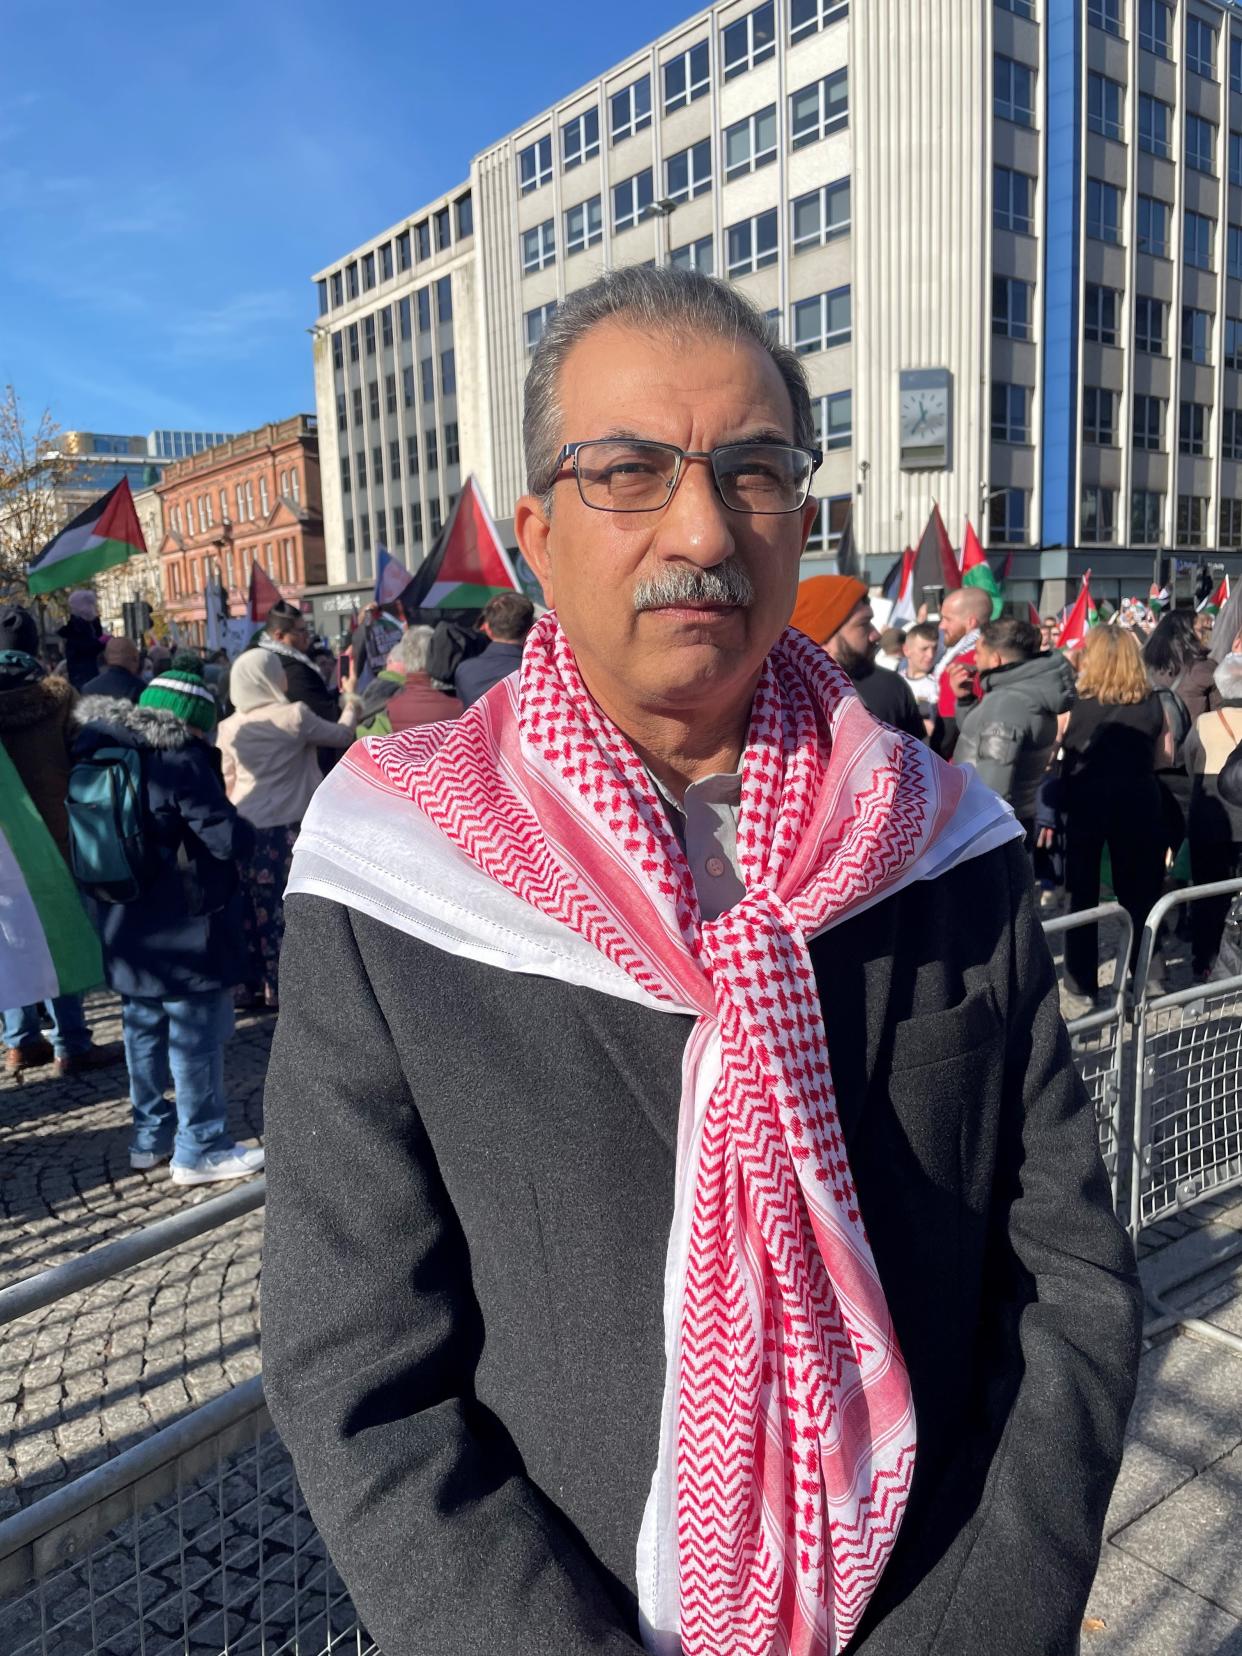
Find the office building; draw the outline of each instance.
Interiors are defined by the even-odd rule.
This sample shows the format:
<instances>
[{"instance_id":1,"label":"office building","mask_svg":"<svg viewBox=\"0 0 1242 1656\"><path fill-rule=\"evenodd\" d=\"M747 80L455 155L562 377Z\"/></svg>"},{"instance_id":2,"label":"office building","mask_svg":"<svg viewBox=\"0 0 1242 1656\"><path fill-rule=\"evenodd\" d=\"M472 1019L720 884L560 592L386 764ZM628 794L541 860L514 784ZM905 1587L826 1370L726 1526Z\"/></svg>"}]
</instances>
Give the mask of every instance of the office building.
<instances>
[{"instance_id":1,"label":"office building","mask_svg":"<svg viewBox=\"0 0 1242 1656\"><path fill-rule=\"evenodd\" d=\"M805 360L825 459L815 484L823 505L807 550L808 569L828 567L848 512L873 579L918 535L935 500L957 545L969 517L998 562L1012 553L1011 594L1060 604L1089 564L1099 596L1139 591L1174 558L1242 566L1242 17L1214 0L976 0L948 7L914 0L732 0L701 12L474 156L467 182L317 273L316 392L324 450L328 582L354 589L370 581L378 543L417 563L466 472L476 472L503 526L524 486L520 436L521 389L530 352L557 305L606 266L651 261L690 265L736 281Z\"/></svg>"}]
</instances>

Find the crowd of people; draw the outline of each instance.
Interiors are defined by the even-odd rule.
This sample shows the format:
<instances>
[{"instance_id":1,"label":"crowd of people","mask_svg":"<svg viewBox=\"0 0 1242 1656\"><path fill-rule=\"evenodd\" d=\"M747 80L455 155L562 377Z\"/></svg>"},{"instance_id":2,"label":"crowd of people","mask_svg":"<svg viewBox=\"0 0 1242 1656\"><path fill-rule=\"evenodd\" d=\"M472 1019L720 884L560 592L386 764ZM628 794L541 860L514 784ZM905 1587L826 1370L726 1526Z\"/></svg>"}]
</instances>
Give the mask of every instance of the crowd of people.
<instances>
[{"instance_id":1,"label":"crowd of people","mask_svg":"<svg viewBox=\"0 0 1242 1656\"><path fill-rule=\"evenodd\" d=\"M517 592L494 597L476 627L407 625L372 604L349 652L334 653L296 605L277 603L255 644L233 661L103 636L92 593L73 592L61 649L40 640L32 616L14 606L0 620L0 736L58 850L72 861L66 796L73 767L118 744L140 752L150 878L136 899L111 904L88 892L110 986L119 993L134 1115L133 1166L149 1168L169 1157L180 1182L232 1177L260 1166L263 1153L228 1140L221 1056L235 1009L276 1011L286 883L301 821L320 782L352 741L455 717L519 665L535 611ZM993 616L991 595L968 587L948 594L936 618L879 633L866 586L844 575L802 581L792 623L827 650L875 716L925 741L945 760L972 767L1012 808L1024 830L1045 910L1087 910L1100 902L1101 873L1134 922L1135 953L1144 920L1168 879L1222 880L1242 868L1242 809L1221 796L1216 779L1242 737L1242 638L1219 664L1210 659L1211 617L1175 609L1147 627L1095 626L1075 653L1055 648L1056 622ZM5 1011L5 1072L18 1076L51 1062L59 1074L120 1061L120 1051L92 1042L78 994ZM1098 997L1096 928L1083 925L1067 934L1065 967L1069 1012L1088 1011ZM1229 903L1224 899L1193 907L1193 971L1204 980L1212 971Z\"/></svg>"},{"instance_id":2,"label":"crowd of people","mask_svg":"<svg viewBox=\"0 0 1242 1656\"><path fill-rule=\"evenodd\" d=\"M223 1058L236 1010L278 1009L278 966L284 923L283 893L301 819L324 775L359 734L384 734L456 715L516 666L535 614L530 600L516 593L498 595L449 651L437 680L428 670L434 629L389 621L374 605L366 620L387 649L337 654L312 636L310 619L293 604L277 603L252 646L230 663L224 654L139 646L126 636L105 637L92 592L71 593L69 621L51 641L41 638L33 614L16 604L0 613L0 740L25 797L7 802L41 827L76 880L99 937L104 980L121 998L123 1045L94 1043L78 992L4 1010L5 1072L16 1079L51 1065L58 1076L126 1062L133 1115L130 1166L147 1171L169 1161L174 1182L196 1184L247 1176L263 1165L263 1150L235 1142L228 1130ZM97 867L100 833L135 864L132 890L107 884ZM106 807L88 793L94 778L104 778ZM123 818L125 789L134 791L132 825Z\"/></svg>"}]
</instances>

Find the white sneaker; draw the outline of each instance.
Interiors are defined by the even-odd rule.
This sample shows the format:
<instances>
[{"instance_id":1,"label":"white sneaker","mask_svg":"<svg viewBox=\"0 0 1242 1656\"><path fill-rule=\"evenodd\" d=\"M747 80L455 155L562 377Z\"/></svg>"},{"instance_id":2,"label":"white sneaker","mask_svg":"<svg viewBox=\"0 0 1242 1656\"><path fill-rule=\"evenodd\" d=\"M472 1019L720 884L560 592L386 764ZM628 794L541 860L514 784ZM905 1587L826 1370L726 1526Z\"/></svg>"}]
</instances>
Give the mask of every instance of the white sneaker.
<instances>
[{"instance_id":1,"label":"white sneaker","mask_svg":"<svg viewBox=\"0 0 1242 1656\"><path fill-rule=\"evenodd\" d=\"M140 1171L148 1171L169 1159L171 1152L167 1151L162 1152L131 1150L129 1154L129 1163L131 1170Z\"/></svg>"},{"instance_id":2,"label":"white sneaker","mask_svg":"<svg viewBox=\"0 0 1242 1656\"><path fill-rule=\"evenodd\" d=\"M234 1144L205 1154L192 1164L186 1165L174 1163L171 1168L172 1181L180 1185L191 1185L249 1177L261 1170L264 1164L264 1149Z\"/></svg>"}]
</instances>

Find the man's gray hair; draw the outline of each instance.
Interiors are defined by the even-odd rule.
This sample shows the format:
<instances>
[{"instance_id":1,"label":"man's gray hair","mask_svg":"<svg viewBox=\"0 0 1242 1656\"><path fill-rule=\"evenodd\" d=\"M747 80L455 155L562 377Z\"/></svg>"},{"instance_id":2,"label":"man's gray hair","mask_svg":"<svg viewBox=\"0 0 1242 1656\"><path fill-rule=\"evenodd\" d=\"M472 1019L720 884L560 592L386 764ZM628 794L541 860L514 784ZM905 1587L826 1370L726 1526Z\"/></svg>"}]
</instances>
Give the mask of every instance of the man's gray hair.
<instances>
[{"instance_id":1,"label":"man's gray hair","mask_svg":"<svg viewBox=\"0 0 1242 1656\"><path fill-rule=\"evenodd\" d=\"M525 384L523 435L528 491L549 500L556 473L557 457L562 447L559 381L566 357L591 329L611 320L649 334L693 339L707 337L750 340L771 356L789 393L793 410L793 441L802 447L817 447L808 383L799 357L778 342L765 316L733 286L695 271L664 267L630 266L606 273L568 298L554 314L536 348Z\"/></svg>"},{"instance_id":2,"label":"man's gray hair","mask_svg":"<svg viewBox=\"0 0 1242 1656\"><path fill-rule=\"evenodd\" d=\"M408 673L421 673L427 670L428 652L434 629L426 625L410 625L392 647L387 658L387 664L402 668Z\"/></svg>"}]
</instances>

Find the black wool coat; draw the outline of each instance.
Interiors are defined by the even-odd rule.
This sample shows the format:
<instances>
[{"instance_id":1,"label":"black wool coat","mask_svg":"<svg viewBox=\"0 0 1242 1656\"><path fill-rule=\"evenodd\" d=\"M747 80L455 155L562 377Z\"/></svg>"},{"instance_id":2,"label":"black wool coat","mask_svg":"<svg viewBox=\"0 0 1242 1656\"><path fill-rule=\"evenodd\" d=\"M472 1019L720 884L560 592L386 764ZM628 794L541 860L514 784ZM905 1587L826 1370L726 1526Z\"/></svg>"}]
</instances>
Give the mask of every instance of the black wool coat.
<instances>
[{"instance_id":1,"label":"black wool coat","mask_svg":"<svg viewBox=\"0 0 1242 1656\"><path fill-rule=\"evenodd\" d=\"M681 1056L691 1022L580 988L455 958L324 898L289 897L277 1029L265 1097L268 1189L263 1286L264 1377L270 1406L331 1552L384 1656L579 1656L638 1652L634 1549L656 1455L663 1376L662 1282L671 1216ZM911 1379L918 1426L917 1470L901 1534L849 1656L1071 1656L1092 1577L1135 1381L1141 1310L1130 1243L1112 1214L1089 1105L1073 1068L1022 850L1011 845L904 890L811 944L842 1121L864 1218Z\"/></svg>"}]
</instances>

